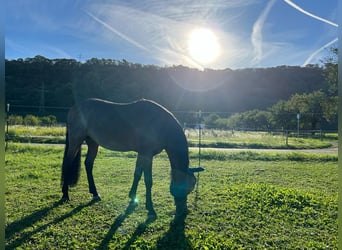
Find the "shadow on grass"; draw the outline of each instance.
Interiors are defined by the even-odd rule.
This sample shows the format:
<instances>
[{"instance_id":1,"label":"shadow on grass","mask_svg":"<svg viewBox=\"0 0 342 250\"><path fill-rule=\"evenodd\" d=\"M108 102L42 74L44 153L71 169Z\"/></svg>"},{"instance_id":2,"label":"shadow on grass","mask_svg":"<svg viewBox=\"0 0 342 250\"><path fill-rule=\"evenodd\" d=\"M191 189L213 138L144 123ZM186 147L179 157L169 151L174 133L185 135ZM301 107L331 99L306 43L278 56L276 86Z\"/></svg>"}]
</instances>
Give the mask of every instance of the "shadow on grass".
<instances>
[{"instance_id":1,"label":"shadow on grass","mask_svg":"<svg viewBox=\"0 0 342 250\"><path fill-rule=\"evenodd\" d=\"M122 224L127 217L134 212L134 211L137 206L137 204L133 202L130 202L126 209L124 213L119 215L115 220L113 224L109 230L107 234L100 244L97 249L99 250L102 249L108 249L108 245L113 236L117 230Z\"/></svg>"},{"instance_id":2,"label":"shadow on grass","mask_svg":"<svg viewBox=\"0 0 342 250\"><path fill-rule=\"evenodd\" d=\"M191 249L193 248L190 241L189 241L185 235L185 215L184 217L176 218L172 221L171 221L169 229L157 242L157 244L156 249L160 250L171 249L169 250L178 249Z\"/></svg>"},{"instance_id":3,"label":"shadow on grass","mask_svg":"<svg viewBox=\"0 0 342 250\"><path fill-rule=\"evenodd\" d=\"M9 238L16 233L18 233L29 227L44 217L53 209L57 207L63 203L60 202L56 202L51 205L40 210L36 211L30 215L27 216L17 221L15 221L10 224L5 228L5 232L6 238Z\"/></svg>"},{"instance_id":4,"label":"shadow on grass","mask_svg":"<svg viewBox=\"0 0 342 250\"><path fill-rule=\"evenodd\" d=\"M27 228L28 228L46 216L52 210L64 203L60 201L52 204L52 205L35 212L20 220L14 222L8 225L5 230L6 240L8 240L14 235L21 232ZM57 218L50 222L38 227L31 231L23 233L20 237L11 243L6 246L6 249L14 249L18 247L29 239L34 235L44 230L53 225L57 224L81 211L83 209L95 203L95 201L90 201L90 202L78 206L69 212L58 218Z\"/></svg>"},{"instance_id":5,"label":"shadow on grass","mask_svg":"<svg viewBox=\"0 0 342 250\"><path fill-rule=\"evenodd\" d=\"M161 238L157 241L156 249L164 250L165 249L192 249L190 242L186 237L184 232L185 228L185 220L186 216L175 218L170 224L169 230L163 234ZM134 212L137 205L130 203L126 209L124 213L120 214L115 220L113 224L99 246L98 246L97 250L109 249L109 244L117 230L122 224L127 217ZM138 225L136 229L133 233L130 238L122 249L126 250L131 249L131 245L144 233L150 224L156 220L157 216L148 216L146 220Z\"/></svg>"},{"instance_id":6,"label":"shadow on grass","mask_svg":"<svg viewBox=\"0 0 342 250\"><path fill-rule=\"evenodd\" d=\"M148 217L145 221L145 222L139 224L129 240L127 242L123 248L125 250L131 249L130 247L132 243L134 243L136 239L144 233L147 228L149 224L155 221L157 217L155 216L148 216Z\"/></svg>"}]
</instances>

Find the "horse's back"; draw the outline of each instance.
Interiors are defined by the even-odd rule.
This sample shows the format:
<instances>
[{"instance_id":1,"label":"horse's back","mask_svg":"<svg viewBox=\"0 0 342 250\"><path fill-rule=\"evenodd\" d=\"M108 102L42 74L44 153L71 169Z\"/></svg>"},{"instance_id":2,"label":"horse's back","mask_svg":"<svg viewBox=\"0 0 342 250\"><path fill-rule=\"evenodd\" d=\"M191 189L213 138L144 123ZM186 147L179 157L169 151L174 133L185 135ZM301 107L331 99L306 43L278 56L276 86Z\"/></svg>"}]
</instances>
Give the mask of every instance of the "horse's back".
<instances>
[{"instance_id":1,"label":"horse's back","mask_svg":"<svg viewBox=\"0 0 342 250\"><path fill-rule=\"evenodd\" d=\"M149 151L154 154L159 153L166 145L171 133L180 129L180 125L174 116L170 112L160 105L152 101L146 100L140 100L132 103L124 104L114 103L98 99L88 99L70 110L68 123L73 124L77 124L78 129L82 129L85 133L99 144L109 149L123 151L135 151L139 152L145 150Z\"/></svg>"}]
</instances>

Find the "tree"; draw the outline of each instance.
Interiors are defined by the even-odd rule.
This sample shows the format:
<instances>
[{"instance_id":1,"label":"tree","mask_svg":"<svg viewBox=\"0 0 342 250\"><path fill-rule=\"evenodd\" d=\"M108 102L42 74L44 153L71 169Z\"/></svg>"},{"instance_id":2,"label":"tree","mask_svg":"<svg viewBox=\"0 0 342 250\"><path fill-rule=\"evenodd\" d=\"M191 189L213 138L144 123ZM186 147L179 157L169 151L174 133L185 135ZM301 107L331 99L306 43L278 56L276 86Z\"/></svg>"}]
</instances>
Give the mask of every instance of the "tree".
<instances>
[{"instance_id":1,"label":"tree","mask_svg":"<svg viewBox=\"0 0 342 250\"><path fill-rule=\"evenodd\" d=\"M232 129L241 128L243 126L242 119L242 114L238 113L236 113L232 115L227 119L227 128Z\"/></svg>"},{"instance_id":2,"label":"tree","mask_svg":"<svg viewBox=\"0 0 342 250\"><path fill-rule=\"evenodd\" d=\"M56 124L57 122L56 116L52 115L50 115L46 116L40 117L41 125L46 126L52 126Z\"/></svg>"},{"instance_id":3,"label":"tree","mask_svg":"<svg viewBox=\"0 0 342 250\"><path fill-rule=\"evenodd\" d=\"M269 108L269 112L271 113L270 121L271 123L273 128L291 129L294 128L296 123L295 119L295 113L291 112L288 106L289 106L287 102L283 100L280 100L274 105Z\"/></svg>"},{"instance_id":4,"label":"tree","mask_svg":"<svg viewBox=\"0 0 342 250\"><path fill-rule=\"evenodd\" d=\"M324 99L323 112L323 116L326 121L332 124L337 124L338 104L338 49L336 48L331 48L332 55L325 60L324 65L324 73L328 86L327 96L325 100Z\"/></svg>"},{"instance_id":5,"label":"tree","mask_svg":"<svg viewBox=\"0 0 342 250\"><path fill-rule=\"evenodd\" d=\"M269 111L257 110L257 112L255 114L255 121L257 129L265 130L269 130L271 127L271 113Z\"/></svg>"},{"instance_id":6,"label":"tree","mask_svg":"<svg viewBox=\"0 0 342 250\"><path fill-rule=\"evenodd\" d=\"M21 116L15 115L11 115L8 117L8 121L9 125L22 125L23 123L23 117Z\"/></svg>"},{"instance_id":7,"label":"tree","mask_svg":"<svg viewBox=\"0 0 342 250\"><path fill-rule=\"evenodd\" d=\"M38 117L31 115L26 115L24 119L24 125L29 126L38 126L40 123L40 121Z\"/></svg>"},{"instance_id":8,"label":"tree","mask_svg":"<svg viewBox=\"0 0 342 250\"><path fill-rule=\"evenodd\" d=\"M330 57L326 58L324 62L323 72L328 84L328 96L337 96L338 94L338 49L336 48L331 48L332 55Z\"/></svg>"},{"instance_id":9,"label":"tree","mask_svg":"<svg viewBox=\"0 0 342 250\"><path fill-rule=\"evenodd\" d=\"M216 113L212 113L208 115L209 116L204 117L204 122L206 125L206 126L210 127L214 127L216 124L215 125L216 121L220 118Z\"/></svg>"},{"instance_id":10,"label":"tree","mask_svg":"<svg viewBox=\"0 0 342 250\"><path fill-rule=\"evenodd\" d=\"M21 115L36 113L35 108L43 105L55 108L50 110L51 114L56 115L59 121L66 121L66 111L65 107L69 107L79 100L90 97L96 97L118 102L129 102L141 98L151 99L163 105L173 111L184 111L201 110L221 112L242 112L252 109L264 109L282 99L287 99L294 93L301 93L327 88L322 73L323 69L317 66L308 67L290 66L281 66L273 68L232 70L230 69L201 71L182 66L168 67L147 66L131 63L125 60L117 61L109 59L99 59L93 58L83 63L70 59L48 59L41 56L30 58L5 61L6 100L12 105L13 111ZM246 121L238 126L256 126L256 114L252 113L244 116L240 122ZM225 123L220 120L220 127ZM189 122L184 119L180 122ZM16 108L20 106L29 108Z\"/></svg>"},{"instance_id":11,"label":"tree","mask_svg":"<svg viewBox=\"0 0 342 250\"><path fill-rule=\"evenodd\" d=\"M293 113L301 113L301 119L302 127L307 128L312 130L317 129L317 125L322 121L323 117L323 110L324 102L327 97L323 91L319 90L306 94L295 94L289 99L287 103L289 110Z\"/></svg>"}]
</instances>

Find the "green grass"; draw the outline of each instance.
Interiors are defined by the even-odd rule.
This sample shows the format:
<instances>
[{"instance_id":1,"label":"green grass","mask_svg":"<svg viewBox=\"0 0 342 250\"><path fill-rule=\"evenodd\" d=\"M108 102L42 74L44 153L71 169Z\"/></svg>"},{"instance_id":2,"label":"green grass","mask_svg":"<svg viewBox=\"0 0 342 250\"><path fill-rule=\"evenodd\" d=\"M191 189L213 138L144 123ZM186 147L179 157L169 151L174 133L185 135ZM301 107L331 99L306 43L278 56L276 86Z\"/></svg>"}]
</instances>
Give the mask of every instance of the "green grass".
<instances>
[{"instance_id":1,"label":"green grass","mask_svg":"<svg viewBox=\"0 0 342 250\"><path fill-rule=\"evenodd\" d=\"M207 170L200 174L198 189L189 195L188 202L190 213L183 224L172 224L175 207L169 191L170 169L165 152L155 157L153 168L153 196L154 206L159 218L149 221L144 205L144 196L145 190L142 179L138 189L139 206L131 213L124 214L129 201L128 194L133 177L136 153L113 152L101 148L94 168L95 181L103 200L97 203L90 203L85 172L83 168L79 184L70 190L71 202L62 205L57 202L61 198L60 185L60 167L63 155L63 146L45 146L23 145L11 143L6 154L6 164L5 168L6 180L6 249L247 249L337 249L337 157L333 155L296 154L286 153L227 152L205 151L202 164ZM191 151L191 165L195 166L197 162L196 151Z\"/></svg>"},{"instance_id":2,"label":"green grass","mask_svg":"<svg viewBox=\"0 0 342 250\"><path fill-rule=\"evenodd\" d=\"M327 148L332 146L331 141L337 141L337 134L326 134L322 139L316 138L303 138L289 137L286 145L286 137L280 133L252 132L247 132L215 130L202 130L202 138L201 143L202 147L225 148L240 148L263 149L268 149L272 148L277 149L304 149ZM46 127L14 126L10 126L9 131L9 138L11 142L34 143L63 144L65 141L65 127ZM198 146L198 130L192 129L187 129L185 133L188 139L189 146L196 147Z\"/></svg>"},{"instance_id":3,"label":"green grass","mask_svg":"<svg viewBox=\"0 0 342 250\"><path fill-rule=\"evenodd\" d=\"M9 129L9 133L14 134L18 136L65 136L66 131L65 127L53 127L31 126L22 126L16 125L18 126L10 126Z\"/></svg>"},{"instance_id":4,"label":"green grass","mask_svg":"<svg viewBox=\"0 0 342 250\"><path fill-rule=\"evenodd\" d=\"M257 160L264 161L284 161L307 162L313 162L311 161L320 162L337 162L338 159L337 154L319 154L313 153L291 152L280 152L282 151L274 152L260 153L260 152L244 150L239 152L232 153L228 151L221 150L201 149L201 159L210 161L216 159L222 161L236 160L245 161ZM198 158L198 149L191 149L190 152L190 157L194 158Z\"/></svg>"},{"instance_id":5,"label":"green grass","mask_svg":"<svg viewBox=\"0 0 342 250\"><path fill-rule=\"evenodd\" d=\"M235 148L268 149L272 148L277 149L304 149L325 148L332 147L331 140L336 140L336 138L331 136L322 138L322 140L318 138L304 138L288 137L288 140L286 144L286 138L283 134L279 133L255 132L249 132L210 130L203 130L201 137L201 143L202 147L227 148ZM190 146L197 146L199 139L198 131L193 129L189 130L186 130L186 133Z\"/></svg>"},{"instance_id":6,"label":"green grass","mask_svg":"<svg viewBox=\"0 0 342 250\"><path fill-rule=\"evenodd\" d=\"M64 127L52 127L32 126L10 126L8 132L10 141L12 142L33 143L64 143L65 141L66 128Z\"/></svg>"}]
</instances>

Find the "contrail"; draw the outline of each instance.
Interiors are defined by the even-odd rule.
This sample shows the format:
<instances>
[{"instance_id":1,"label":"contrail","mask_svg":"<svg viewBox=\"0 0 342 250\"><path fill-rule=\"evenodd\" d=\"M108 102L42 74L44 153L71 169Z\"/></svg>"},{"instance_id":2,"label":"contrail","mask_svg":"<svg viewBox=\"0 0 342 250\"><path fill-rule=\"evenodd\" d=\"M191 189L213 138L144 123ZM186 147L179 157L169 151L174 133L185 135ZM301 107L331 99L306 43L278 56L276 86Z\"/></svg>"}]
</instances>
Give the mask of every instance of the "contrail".
<instances>
[{"instance_id":1,"label":"contrail","mask_svg":"<svg viewBox=\"0 0 342 250\"><path fill-rule=\"evenodd\" d=\"M272 7L275 2L275 0L269 1L267 5L253 26L253 29L251 37L251 41L254 49L254 53L255 55L254 60L258 61L259 60L262 58L262 45L263 41L262 34L262 29L265 21Z\"/></svg>"},{"instance_id":2,"label":"contrail","mask_svg":"<svg viewBox=\"0 0 342 250\"><path fill-rule=\"evenodd\" d=\"M129 37L115 29L105 22L95 16L89 12L85 10L84 11L84 12L95 20L120 37L133 45L139 48L144 50L149 51L148 49L139 43L135 41Z\"/></svg>"},{"instance_id":3,"label":"contrail","mask_svg":"<svg viewBox=\"0 0 342 250\"><path fill-rule=\"evenodd\" d=\"M304 66L310 63L313 58L323 50L328 47L332 45L333 44L338 41L338 38L335 38L335 39L326 44L312 53L305 61L302 66Z\"/></svg>"},{"instance_id":4,"label":"contrail","mask_svg":"<svg viewBox=\"0 0 342 250\"><path fill-rule=\"evenodd\" d=\"M303 9L294 3L290 0L284 0L284 2L285 2L297 10L311 17L326 23L333 26L338 27L338 24L335 23L328 20L315 15Z\"/></svg>"}]
</instances>

